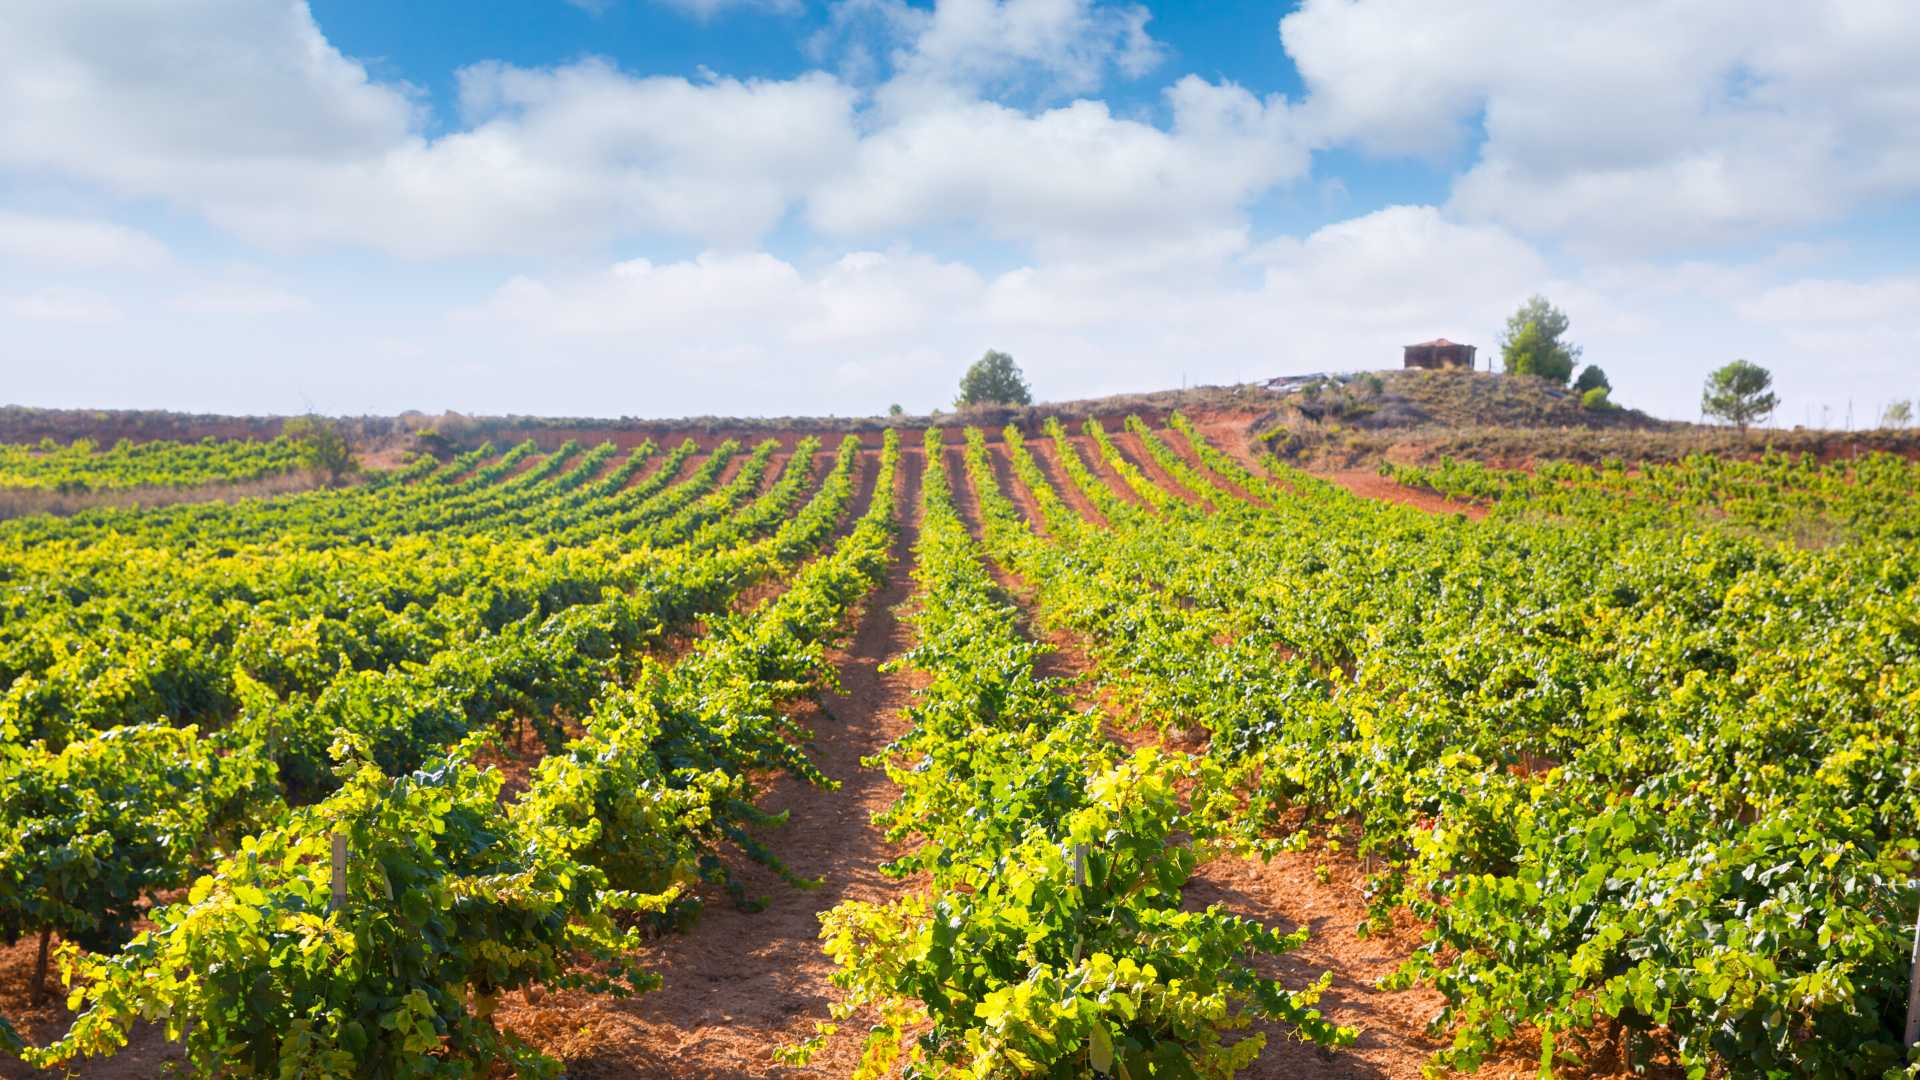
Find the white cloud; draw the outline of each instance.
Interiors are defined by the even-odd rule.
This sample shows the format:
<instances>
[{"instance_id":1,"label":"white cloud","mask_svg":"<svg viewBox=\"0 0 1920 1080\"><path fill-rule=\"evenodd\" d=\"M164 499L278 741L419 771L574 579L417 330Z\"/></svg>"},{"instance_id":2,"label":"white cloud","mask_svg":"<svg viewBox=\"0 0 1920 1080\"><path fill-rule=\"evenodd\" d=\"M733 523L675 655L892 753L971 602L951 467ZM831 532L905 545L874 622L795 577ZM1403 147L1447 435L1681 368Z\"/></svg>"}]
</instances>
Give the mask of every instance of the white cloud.
<instances>
[{"instance_id":1,"label":"white cloud","mask_svg":"<svg viewBox=\"0 0 1920 1080\"><path fill-rule=\"evenodd\" d=\"M1471 4L1433 4L1415 0L1309 0L1281 21L1282 38L1311 92L1302 112L1321 138L1384 153L1444 154L1463 145L1477 123L1485 130L1477 161L1456 183L1452 206L1464 216L1502 222L1532 234L1564 237L1589 250L1664 250L1752 237L1753 232L1835 220L1857 205L1920 192L1920 10L1908 0L1852 0L1843 4L1809 4L1793 0L1653 0L1600 8L1573 0L1508 0Z\"/></svg>"},{"instance_id":2,"label":"white cloud","mask_svg":"<svg viewBox=\"0 0 1920 1080\"><path fill-rule=\"evenodd\" d=\"M13 318L38 322L84 324L107 323L120 320L123 314L119 306L106 296L93 290L49 287L17 295L0 295L0 311ZM16 355L28 355L24 350Z\"/></svg>"},{"instance_id":3,"label":"white cloud","mask_svg":"<svg viewBox=\"0 0 1920 1080\"><path fill-rule=\"evenodd\" d=\"M780 14L794 14L804 9L801 0L657 0L662 4L702 20L709 20L726 11L736 9L756 10ZM585 0L589 2L608 3L611 0ZM583 0L568 0L578 3Z\"/></svg>"},{"instance_id":4,"label":"white cloud","mask_svg":"<svg viewBox=\"0 0 1920 1080\"><path fill-rule=\"evenodd\" d=\"M1431 207L1399 207L1248 252L1244 233L1231 231L1118 260L1098 256L1042 261L988 278L959 263L905 250L855 252L810 269L767 255L710 255L669 265L629 261L596 273L551 279L516 278L460 319L463 331L510 353L538 341L565 340L567 352L609 369L645 364L644 384L665 387L715 363L753 371L750 396L794 403L777 411L858 411L817 384L818 372L856 372L871 409L895 399L937 404L963 361L992 345L1025 357L1042 393L1054 398L1178 384L1183 371L1196 381L1262 377L1286 371L1386 366L1397 359L1400 344L1441 332L1474 339L1547 275L1538 254L1498 227L1450 224Z\"/></svg>"},{"instance_id":5,"label":"white cloud","mask_svg":"<svg viewBox=\"0 0 1920 1080\"><path fill-rule=\"evenodd\" d=\"M803 260L757 251L716 251L686 260L630 260L593 269L527 269L464 309L384 304L378 297L407 294L418 272L390 268L326 303L271 302L274 292L301 296L301 282L245 272L178 287L98 292L15 290L0 280L0 317L13 317L10 355L59 357L10 373L9 396L32 403L233 409L300 408L299 393L331 409L355 412L420 408L564 415L873 414L895 400L918 410L946 403L961 369L988 346L1013 351L1046 399L1318 371L1395 367L1405 343L1441 334L1493 351L1503 318L1529 293L1542 289L1573 316L1572 338L1611 375L1624 403L1691 418L1707 370L1743 355L1775 370L1787 421L1875 412L1890 398L1918 394L1912 275L1831 279L1810 274L1801 252L1747 263L1645 263L1557 269L1532 245L1501 225L1458 221L1438 207L1400 205L1300 235L1254 243L1243 226L1170 239L1129 252L1062 253L989 275L960 260L898 246ZM221 291L262 296L252 308L232 300L218 319L181 298Z\"/></svg>"},{"instance_id":6,"label":"white cloud","mask_svg":"<svg viewBox=\"0 0 1920 1080\"><path fill-rule=\"evenodd\" d=\"M1331 368L1390 364L1399 345L1440 336L1481 344L1484 353L1493 345L1488 335L1522 299L1554 279L1546 262L1533 248L1499 226L1453 223L1432 206L1396 206L1321 228L1303 239L1282 238L1260 248L1255 259L1265 267L1265 290L1288 306L1312 311L1299 325L1312 336L1289 335L1289 345L1322 357Z\"/></svg>"},{"instance_id":7,"label":"white cloud","mask_svg":"<svg viewBox=\"0 0 1920 1080\"><path fill-rule=\"evenodd\" d=\"M1798 355L1826 359L1823 369L1782 380L1781 392L1808 396L1833 389L1821 383L1836 376L1848 384L1849 405L1857 402L1856 422L1866 423L1888 401L1920 396L1920 276L1909 274L1866 280L1809 278L1776 285L1733 305L1740 318L1776 330L1782 343Z\"/></svg>"},{"instance_id":8,"label":"white cloud","mask_svg":"<svg viewBox=\"0 0 1920 1080\"><path fill-rule=\"evenodd\" d=\"M1102 87L1110 70L1133 78L1144 74L1160 62L1162 49L1145 30L1150 15L1142 5L1106 5L1087 0L945 0L935 5L920 34L897 60L895 80L902 83L935 83L978 91L1032 84L1038 78L1048 82L1033 89L1062 94L1088 93Z\"/></svg>"},{"instance_id":9,"label":"white cloud","mask_svg":"<svg viewBox=\"0 0 1920 1080\"><path fill-rule=\"evenodd\" d=\"M149 270L165 266L170 259L165 245L146 232L109 222L71 217L31 215L0 210L0 258L64 269L99 270Z\"/></svg>"},{"instance_id":10,"label":"white cloud","mask_svg":"<svg viewBox=\"0 0 1920 1080\"><path fill-rule=\"evenodd\" d=\"M233 283L210 283L191 290L176 294L168 304L173 310L192 315L245 317L275 315L309 310L313 305L306 297L285 289L265 285Z\"/></svg>"},{"instance_id":11,"label":"white cloud","mask_svg":"<svg viewBox=\"0 0 1920 1080\"><path fill-rule=\"evenodd\" d=\"M716 339L741 336L743 330L790 323L798 313L800 276L793 266L766 253L727 254L708 253L690 261L657 265L641 258L616 264L605 272L553 282L519 275L502 286L490 300L489 313L515 325L538 327L541 333L562 337L611 337L648 347L662 338L691 339L707 333Z\"/></svg>"},{"instance_id":12,"label":"white cloud","mask_svg":"<svg viewBox=\"0 0 1920 1080\"><path fill-rule=\"evenodd\" d=\"M189 209L252 243L278 247L364 246L412 257L593 251L618 238L682 238L717 248L748 249L798 207L822 230L867 241L929 226L978 226L1004 241L1083 248L1239 223L1249 202L1306 174L1310 150L1349 143L1381 154L1450 154L1484 130L1474 163L1454 184L1450 212L1594 252L1669 251L1833 220L1855 207L1920 192L1920 10L1908 0L1809 5L1793 0L1649 0L1599 11L1570 0L1439 5L1413 0L1308 0L1278 24L1310 94L1292 103L1188 76L1166 88L1167 125L1116 113L1093 95L1115 79L1143 76L1165 59L1144 5L1089 0L840 0L816 55L838 55L846 78L816 72L784 81L634 76L596 59L536 70L483 61L462 71L459 122L440 134L414 87L380 80L331 45L301 0L189 0L159 8L133 0L79 5L11 5L0 10L0 171L69 181ZM703 16L740 3L786 10L793 0L663 0Z\"/></svg>"},{"instance_id":13,"label":"white cloud","mask_svg":"<svg viewBox=\"0 0 1920 1080\"><path fill-rule=\"evenodd\" d=\"M1396 367L1402 344L1441 335L1480 345L1483 361L1494 356L1503 319L1531 292L1543 290L1573 315L1572 337L1613 379L1623 402L1690 418L1707 371L1739 355L1772 367L1794 421L1826 404L1838 424L1851 397L1864 409L1913 379L1919 332L1901 306L1916 287L1909 277L1836 284L1796 274L1794 256L1736 265L1689 263L1557 272L1536 248L1500 225L1454 221L1438 207L1398 206L1250 248L1240 231L1113 260L1099 255L1044 259L988 278L961 263L905 250L853 253L812 268L765 255L712 255L672 264L623 264L595 274L515 281L461 319L463 351L525 352L560 339L569 358L617 393L623 376L663 414L711 411L720 392L732 408L777 413L872 412L897 399L919 408L943 402L963 364L988 346L1008 349L1025 364L1040 394L1051 399L1301 372Z\"/></svg>"},{"instance_id":14,"label":"white cloud","mask_svg":"<svg viewBox=\"0 0 1920 1080\"><path fill-rule=\"evenodd\" d=\"M1096 5L1087 0L947 0L925 14L905 8L894 17L914 29L889 86L894 105L877 108L860 136L856 90L823 72L781 81L632 76L596 58L540 70L482 61L459 71L458 126L432 136L412 88L379 82L326 41L304 3L196 0L160 10L123 0L113 7L8 9L0 25L0 169L53 173L131 197L161 197L270 249L365 246L412 258L595 250L620 237L683 237L721 248L748 248L798 205L837 232L979 221L1006 238L1114 236L1229 218L1263 187L1305 169L1305 150L1287 136L1285 103L1189 78L1168 89L1172 129L1116 118L1094 100L1032 114L978 99L975 91L1039 72L1058 90L1092 89L1112 70L1138 73L1157 59L1143 8Z\"/></svg>"},{"instance_id":15,"label":"white cloud","mask_svg":"<svg viewBox=\"0 0 1920 1080\"><path fill-rule=\"evenodd\" d=\"M210 0L158 6L133 0L103 0L99 4L9 4L0 18L0 101L5 103L0 165L71 172L130 193L171 192L186 183L245 188L291 165L366 159L408 137L420 118L405 89L374 84L361 65L344 57L324 39L305 3Z\"/></svg>"},{"instance_id":16,"label":"white cloud","mask_svg":"<svg viewBox=\"0 0 1920 1080\"><path fill-rule=\"evenodd\" d=\"M975 99L926 109L864 137L845 171L814 191L808 203L810 221L829 234L875 235L935 223L981 223L1003 240L1042 248L1126 247L1156 236L1184 234L1241 221L1242 208L1262 190L1306 171L1308 150L1291 137L1288 105L1278 97L1261 100L1243 89L1187 77L1166 92L1173 118L1170 129L1114 117L1102 101L1082 100L1034 114Z\"/></svg>"},{"instance_id":17,"label":"white cloud","mask_svg":"<svg viewBox=\"0 0 1920 1080\"><path fill-rule=\"evenodd\" d=\"M1730 237L1761 251L1784 231L1920 192L1920 8L1905 0L1643 0L1602 10L1564 0L1434 4L1411 0L1307 0L1279 25L1309 92L1296 101L1186 74L1137 109L1109 105L1104 88L1157 71L1167 56L1142 5L1088 0L840 0L813 49L824 70L780 80L635 75L597 58L537 69L484 60L457 71L458 105L432 117L415 87L378 78L329 43L301 0L0 5L0 177L71 207L123 201L195 214L253 248L367 248L406 258L510 257L484 301L469 299L473 268L405 268L371 259L346 288L313 262L212 270L121 223L0 211L0 301L12 354L48 356L17 384L48 403L298 408L290 392L351 411L429 405L516 412L850 412L945 401L959 367L990 344L1014 350L1049 397L1306 371L1392 366L1403 343L1441 333L1491 349L1504 314L1541 289L1574 314L1574 334L1632 403L1689 416L1705 370L1741 354L1774 367L1790 403L1860 399L1912 381L1920 300L1911 275L1855 275L1832 245L1733 263L1701 253ZM1341 146L1465 163L1444 206L1369 207L1336 176L1309 176L1312 152ZM1248 208L1290 183L1326 212L1352 203L1359 216L1292 238L1259 235ZM664 0L699 18L745 7L787 12L794 0ZM610 251L652 253L667 239L705 254L612 263Z\"/></svg>"},{"instance_id":18,"label":"white cloud","mask_svg":"<svg viewBox=\"0 0 1920 1080\"><path fill-rule=\"evenodd\" d=\"M271 246L363 245L413 257L582 249L622 234L692 236L709 243L745 244L772 227L798 195L853 146L852 92L825 74L778 82L631 77L595 59L538 71L484 62L459 73L464 128L430 138L411 88L377 82L325 40L303 1L195 0L163 7L125 1L85 5L10 5L0 12L0 169L53 173L133 197L157 196L193 210L249 240Z\"/></svg>"},{"instance_id":19,"label":"white cloud","mask_svg":"<svg viewBox=\"0 0 1920 1080\"><path fill-rule=\"evenodd\" d=\"M1910 333L1920 332L1920 277L1905 276L1873 281L1808 279L1769 288L1753 299L1740 302L1739 309L1746 317L1763 322L1828 323L1840 322L1893 321L1904 323ZM1916 366L1920 366L1920 357L1915 357Z\"/></svg>"},{"instance_id":20,"label":"white cloud","mask_svg":"<svg viewBox=\"0 0 1920 1080\"><path fill-rule=\"evenodd\" d=\"M593 249L618 236L670 235L740 246L770 230L799 195L853 145L849 93L831 78L811 75L784 82L627 77L602 61L589 60L555 70L528 70L488 62L460 72L462 114L471 126L433 140L412 139L336 183L310 183L295 215L276 202L248 208L245 225L267 237L306 243L354 242L414 256Z\"/></svg>"},{"instance_id":21,"label":"white cloud","mask_svg":"<svg viewBox=\"0 0 1920 1080\"><path fill-rule=\"evenodd\" d=\"M830 6L828 25L805 44L817 62L837 57L842 71L859 83L878 81L884 58L886 83L877 90L882 111L896 118L928 103L988 97L1031 97L1044 101L1095 92L1113 75L1135 79L1159 65L1166 51L1146 30L1151 15L1143 5L1105 3L1100 0L937 0L930 9L895 0L838 0Z\"/></svg>"}]
</instances>

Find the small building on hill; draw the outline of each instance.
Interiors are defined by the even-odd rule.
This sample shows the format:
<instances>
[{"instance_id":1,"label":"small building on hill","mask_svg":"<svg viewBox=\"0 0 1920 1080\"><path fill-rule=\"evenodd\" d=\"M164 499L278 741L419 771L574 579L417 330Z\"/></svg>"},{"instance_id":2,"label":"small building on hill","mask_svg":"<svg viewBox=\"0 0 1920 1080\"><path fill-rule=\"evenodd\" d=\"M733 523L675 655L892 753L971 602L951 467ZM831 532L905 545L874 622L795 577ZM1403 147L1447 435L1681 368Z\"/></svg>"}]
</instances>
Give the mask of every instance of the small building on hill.
<instances>
[{"instance_id":1,"label":"small building on hill","mask_svg":"<svg viewBox=\"0 0 1920 1080\"><path fill-rule=\"evenodd\" d=\"M1442 370L1447 369L1472 370L1475 365L1476 346L1454 343L1442 337L1428 342L1404 346L1404 367L1408 369Z\"/></svg>"}]
</instances>

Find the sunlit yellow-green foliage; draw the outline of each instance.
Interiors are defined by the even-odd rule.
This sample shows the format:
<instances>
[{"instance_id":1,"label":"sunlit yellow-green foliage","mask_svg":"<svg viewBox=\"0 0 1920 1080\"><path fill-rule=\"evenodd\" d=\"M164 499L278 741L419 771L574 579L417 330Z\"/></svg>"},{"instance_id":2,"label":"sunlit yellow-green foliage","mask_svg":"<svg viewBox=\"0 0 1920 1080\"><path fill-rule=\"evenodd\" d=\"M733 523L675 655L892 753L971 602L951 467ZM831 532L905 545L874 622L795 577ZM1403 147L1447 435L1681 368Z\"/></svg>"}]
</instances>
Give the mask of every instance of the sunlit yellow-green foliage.
<instances>
[{"instance_id":1,"label":"sunlit yellow-green foliage","mask_svg":"<svg viewBox=\"0 0 1920 1080\"><path fill-rule=\"evenodd\" d=\"M153 441L140 443L123 440L104 450L85 438L62 444L49 439L36 444L0 444L0 488L26 488L76 492L115 490L149 486L186 486L246 480L282 473L301 465L300 449L290 440L220 440L210 437L198 442Z\"/></svg>"},{"instance_id":2,"label":"sunlit yellow-green foliage","mask_svg":"<svg viewBox=\"0 0 1920 1080\"><path fill-rule=\"evenodd\" d=\"M1507 474L1456 464L1397 477L1497 504L1485 522L1370 501L1269 459L1259 472L1209 446L1176 419L1189 454L1134 424L1155 461L1215 510L1166 497L1100 435L1092 446L1148 506L1120 499L1054 427L1056 460L1107 520L1100 529L1077 526L1012 432L1014 472L1036 493L1054 543L1029 545L1016 566L1038 589L1044 619L1085 635L1109 693L1158 723L1205 729L1212 753L1253 802L1241 824L1255 837L1303 812L1309 826L1295 841L1357 852L1372 865L1376 919L1406 908L1431 930L1394 985L1431 984L1446 997L1440 1063L1470 1069L1526 1031L1538 1038L1543 1068L1571 1064L1607 1045L1709 1075L1876 1075L1901 1060L1920 810L1920 549L1914 544L1914 465L1878 456L1824 466L1797 458ZM1216 497L1210 473L1254 499Z\"/></svg>"},{"instance_id":3,"label":"sunlit yellow-green foliage","mask_svg":"<svg viewBox=\"0 0 1920 1080\"><path fill-rule=\"evenodd\" d=\"M0 572L11 587L0 657L0 934L55 934L76 1020L64 1038L22 1056L43 1068L118 1050L136 1020L158 1017L202 1074L485 1076L502 1064L539 1076L557 1067L488 1020L502 992L534 986L634 993L658 982L633 961L648 922L682 918L694 879L738 888L716 853L725 846L784 870L744 829L773 819L754 806L754 780L772 768L828 783L799 751L785 704L823 679L820 654L886 567L893 529L893 443L880 455L870 511L823 555L853 501L861 456L849 437L823 477L815 467L817 440L802 439L780 465L777 444L721 444L689 471L694 443L662 456L649 442L617 462L615 447L479 450L441 465L427 458L359 487L232 503L0 523ZM510 799L480 757L530 730L547 752L525 791ZM698 618L710 632L679 664L664 668L646 647ZM779 597L738 616L729 607L744 587L780 574L791 579ZM139 900L185 886L185 898L152 908L152 928L133 933ZM334 882L334 838L346 841L347 876Z\"/></svg>"}]
</instances>

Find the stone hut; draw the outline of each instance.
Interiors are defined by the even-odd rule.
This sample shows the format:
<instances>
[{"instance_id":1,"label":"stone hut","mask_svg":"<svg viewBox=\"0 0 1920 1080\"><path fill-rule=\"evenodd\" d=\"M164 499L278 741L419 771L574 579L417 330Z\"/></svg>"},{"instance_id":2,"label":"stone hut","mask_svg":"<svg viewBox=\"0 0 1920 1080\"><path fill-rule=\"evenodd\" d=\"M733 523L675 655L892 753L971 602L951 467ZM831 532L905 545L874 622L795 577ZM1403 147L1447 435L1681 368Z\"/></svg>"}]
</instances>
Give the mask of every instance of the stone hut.
<instances>
[{"instance_id":1,"label":"stone hut","mask_svg":"<svg viewBox=\"0 0 1920 1080\"><path fill-rule=\"evenodd\" d=\"M1404 347L1404 367L1408 369L1444 370L1448 369L1471 370L1475 367L1476 346L1454 343L1443 338L1438 338L1431 341Z\"/></svg>"}]
</instances>

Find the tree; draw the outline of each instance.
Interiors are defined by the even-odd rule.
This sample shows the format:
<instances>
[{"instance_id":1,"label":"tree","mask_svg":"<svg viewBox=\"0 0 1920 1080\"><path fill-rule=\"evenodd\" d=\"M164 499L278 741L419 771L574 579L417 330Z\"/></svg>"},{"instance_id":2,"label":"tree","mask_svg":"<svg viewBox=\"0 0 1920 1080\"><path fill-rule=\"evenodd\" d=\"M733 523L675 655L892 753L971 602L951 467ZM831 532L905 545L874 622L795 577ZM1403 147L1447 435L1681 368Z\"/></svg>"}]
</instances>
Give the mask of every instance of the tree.
<instances>
[{"instance_id":1,"label":"tree","mask_svg":"<svg viewBox=\"0 0 1920 1080\"><path fill-rule=\"evenodd\" d=\"M1610 391L1612 387L1610 381L1602 369L1593 365L1589 365L1581 371L1579 377L1574 381L1573 390L1584 394L1596 388L1600 388Z\"/></svg>"},{"instance_id":2,"label":"tree","mask_svg":"<svg viewBox=\"0 0 1920 1080\"><path fill-rule=\"evenodd\" d=\"M1914 412L1912 404L1906 401L1896 401L1889 405L1884 411L1881 422L1881 427L1892 428L1904 428L1910 425L1913 421Z\"/></svg>"},{"instance_id":3,"label":"tree","mask_svg":"<svg viewBox=\"0 0 1920 1080\"><path fill-rule=\"evenodd\" d=\"M1593 411L1604 411L1614 407L1610 399L1610 389L1603 385L1595 385L1583 391L1581 395L1581 407L1586 410Z\"/></svg>"},{"instance_id":4,"label":"tree","mask_svg":"<svg viewBox=\"0 0 1920 1080\"><path fill-rule=\"evenodd\" d=\"M1019 368L1010 355L996 350L989 350L967 370L960 383L960 393L955 403L957 407L984 404L1026 405L1031 403L1031 391Z\"/></svg>"},{"instance_id":5,"label":"tree","mask_svg":"<svg viewBox=\"0 0 1920 1080\"><path fill-rule=\"evenodd\" d=\"M351 442L339 424L314 414L289 419L282 427L282 436L300 445L303 464L324 475L330 485L359 469L359 463L353 452Z\"/></svg>"},{"instance_id":6,"label":"tree","mask_svg":"<svg viewBox=\"0 0 1920 1080\"><path fill-rule=\"evenodd\" d=\"M1744 431L1749 424L1767 418L1778 405L1778 398L1771 390L1772 376L1769 370L1740 358L1715 371L1709 376L1703 391L1701 406L1704 415L1732 423Z\"/></svg>"},{"instance_id":7,"label":"tree","mask_svg":"<svg viewBox=\"0 0 1920 1080\"><path fill-rule=\"evenodd\" d=\"M897 403L889 405L888 414L891 417L902 417L905 413L903 406Z\"/></svg>"},{"instance_id":8,"label":"tree","mask_svg":"<svg viewBox=\"0 0 1920 1080\"><path fill-rule=\"evenodd\" d=\"M1561 340L1569 325L1569 318L1544 297L1536 294L1509 318L1501 342L1504 367L1507 374L1527 374L1549 379L1564 386L1570 378L1582 350Z\"/></svg>"}]
</instances>

